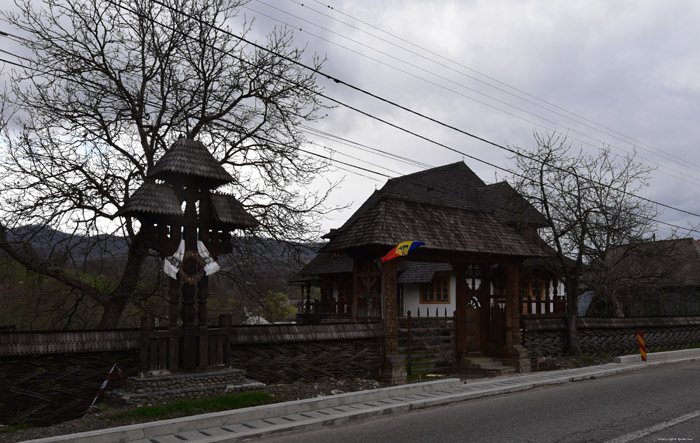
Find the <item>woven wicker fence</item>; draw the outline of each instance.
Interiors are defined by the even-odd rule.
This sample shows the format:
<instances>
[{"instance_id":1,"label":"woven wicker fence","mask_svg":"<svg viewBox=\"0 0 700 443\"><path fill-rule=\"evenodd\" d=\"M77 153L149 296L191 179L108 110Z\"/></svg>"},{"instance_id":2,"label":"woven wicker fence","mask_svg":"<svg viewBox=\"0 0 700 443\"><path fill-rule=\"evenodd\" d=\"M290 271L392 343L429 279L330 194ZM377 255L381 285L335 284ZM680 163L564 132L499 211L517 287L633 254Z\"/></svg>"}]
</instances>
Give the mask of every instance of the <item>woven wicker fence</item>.
<instances>
[{"instance_id":1,"label":"woven wicker fence","mask_svg":"<svg viewBox=\"0 0 700 443\"><path fill-rule=\"evenodd\" d=\"M381 367L381 345L383 334L383 327L379 323L295 325L279 325L244 327L232 327L230 355L230 364L239 369L244 369L258 380L269 382L304 380L313 380L319 377L348 377L377 378Z\"/></svg>"},{"instance_id":2,"label":"woven wicker fence","mask_svg":"<svg viewBox=\"0 0 700 443\"><path fill-rule=\"evenodd\" d=\"M671 318L582 318L577 320L579 341L582 352L591 355L622 355L638 353L636 334L640 332L644 334L647 350L651 352L672 349L683 349L700 342L700 317L675 317ZM566 321L562 318L547 319L523 318L521 321L523 345L535 355L554 356L567 352L567 340Z\"/></svg>"}]
</instances>

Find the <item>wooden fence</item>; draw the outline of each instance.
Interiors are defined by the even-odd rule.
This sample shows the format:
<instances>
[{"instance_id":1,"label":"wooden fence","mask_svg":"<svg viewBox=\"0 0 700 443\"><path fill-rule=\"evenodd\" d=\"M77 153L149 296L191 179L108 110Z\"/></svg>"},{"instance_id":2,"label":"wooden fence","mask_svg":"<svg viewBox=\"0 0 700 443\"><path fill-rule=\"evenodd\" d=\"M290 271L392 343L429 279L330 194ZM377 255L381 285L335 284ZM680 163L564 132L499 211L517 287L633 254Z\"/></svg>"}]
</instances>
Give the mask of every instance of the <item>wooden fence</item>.
<instances>
[{"instance_id":1,"label":"wooden fence","mask_svg":"<svg viewBox=\"0 0 700 443\"><path fill-rule=\"evenodd\" d=\"M0 335L0 356L12 356L58 354L104 352L117 351L138 350L141 345L140 329L120 329L118 330L89 330L55 331L17 332L3 331Z\"/></svg>"},{"instance_id":2,"label":"wooden fence","mask_svg":"<svg viewBox=\"0 0 700 443\"><path fill-rule=\"evenodd\" d=\"M313 380L320 377L350 377L377 378L381 367L381 348L383 329L381 323L340 323L335 324L272 325L254 326L236 326L231 328L230 339L230 364L234 367L247 370L248 374L261 381L272 382L303 380Z\"/></svg>"},{"instance_id":3,"label":"wooden fence","mask_svg":"<svg viewBox=\"0 0 700 443\"><path fill-rule=\"evenodd\" d=\"M644 335L647 351L657 351L663 349L681 349L700 342L700 317L674 317L670 318L581 318L577 319L578 337L582 352L592 355L617 355L634 354L638 352L636 333L641 331ZM531 318L523 317L521 321L523 345L535 355L552 356L563 354L567 351L567 337L566 320L562 318Z\"/></svg>"},{"instance_id":4,"label":"wooden fence","mask_svg":"<svg viewBox=\"0 0 700 443\"><path fill-rule=\"evenodd\" d=\"M231 326L225 331L221 328L201 329L201 333L207 335L207 346L216 348L209 349L207 365L216 366L227 360L230 366L247 370L251 376L266 382L292 381L301 379L312 380L321 376L337 377L346 376L372 378L379 376L381 365L381 348L383 329L380 323L342 323L338 324ZM182 331L146 328L146 330L133 329L125 330L35 332L12 332L0 334L0 357L116 351L141 350L142 371L164 369L177 357L170 352L169 340L179 340ZM225 335L228 347L219 340Z\"/></svg>"},{"instance_id":5,"label":"wooden fence","mask_svg":"<svg viewBox=\"0 0 700 443\"><path fill-rule=\"evenodd\" d=\"M405 355L405 360L407 375L419 374L452 372L455 368L455 329L454 316L450 317L444 316L439 318L439 310L434 317L420 316L413 317L410 310L405 317L399 319L399 353Z\"/></svg>"}]
</instances>

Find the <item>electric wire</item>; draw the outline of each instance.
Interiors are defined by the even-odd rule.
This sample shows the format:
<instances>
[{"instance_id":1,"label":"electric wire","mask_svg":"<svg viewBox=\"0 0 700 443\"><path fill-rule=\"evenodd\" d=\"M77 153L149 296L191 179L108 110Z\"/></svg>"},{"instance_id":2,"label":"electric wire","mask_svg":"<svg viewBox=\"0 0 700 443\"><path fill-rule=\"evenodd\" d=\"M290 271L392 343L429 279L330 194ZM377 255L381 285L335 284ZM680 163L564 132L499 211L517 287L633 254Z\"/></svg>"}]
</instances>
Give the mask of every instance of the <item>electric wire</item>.
<instances>
[{"instance_id":1,"label":"electric wire","mask_svg":"<svg viewBox=\"0 0 700 443\"><path fill-rule=\"evenodd\" d=\"M678 160L678 164L684 166L688 164L687 160L677 156L599 123L592 120L580 114L568 110L555 104L495 78L442 55L430 49L426 48L390 32L385 31L377 26L350 15L330 5L324 4L318 0L314 0L314 2L327 8L405 43L485 78L505 87L573 116L583 120L626 138L634 142L635 146L644 145L656 151L659 156L667 155ZM430 61L509 95L554 113L554 111L496 86L448 66L443 63L429 58L424 55L366 31L349 23L342 21L295 0L290 1L340 23L344 24L381 41ZM698 164L692 164L695 168L700 168ZM571 117L563 116L574 121Z\"/></svg>"},{"instance_id":2,"label":"electric wire","mask_svg":"<svg viewBox=\"0 0 700 443\"><path fill-rule=\"evenodd\" d=\"M554 133L565 134L572 140L594 148L598 146L567 134L574 133L592 140L601 145L607 145L616 150L629 154L628 150L606 142L605 141L569 127L561 125L557 122L484 93L417 65L398 58L390 54L349 38L329 29L268 4L261 0L257 0L257 2L315 26L379 53L384 56L406 64L411 67L437 77L448 82L534 117L556 126L563 126L564 131L551 127L498 107L484 101L480 100L391 64L357 51L302 28L297 28L302 32L326 42L422 81L456 95L473 101L510 116ZM639 158L666 170L685 176L686 178L667 172L661 172L667 175L690 184L700 187L700 180L694 176L654 161L636 153ZM247 6L242 6L255 13L291 27L294 27L289 23ZM584 123L576 122L592 129L603 133L620 141L628 142ZM692 163L688 162L680 163L670 159L664 158L691 170ZM656 155L658 154L642 147L636 146L638 148ZM566 118L571 118L564 115L560 115Z\"/></svg>"},{"instance_id":3,"label":"electric wire","mask_svg":"<svg viewBox=\"0 0 700 443\"><path fill-rule=\"evenodd\" d=\"M488 144L532 160L537 160L520 152L467 132L422 114L339 79L284 55L280 54L228 31L215 26L184 12L176 10L172 7L164 4L158 0L154 0L155 3L180 13L194 20L230 35L246 43L271 53L279 57L359 92L396 107L464 134ZM500 170L519 176L512 171L466 153L449 146L426 137L375 116L318 92L311 91L326 99L348 108L419 138ZM680 208L675 207L637 195L621 189L617 189L605 184L581 177L574 172L564 171L589 182L606 187L617 192L663 207L694 216L700 217L700 215ZM654 219L649 219L656 222L681 229L685 228ZM124 5L118 4L111 0L106 0L115 6L128 9ZM208 44L189 35L184 34L189 38L202 43ZM227 51L210 44L212 48L226 53ZM162 26L168 27L168 25L155 21ZM129 10L135 14L140 15L138 11ZM174 32L183 32L178 30L171 27ZM297 83L297 87L304 87ZM285 81L290 81L280 77Z\"/></svg>"}]
</instances>

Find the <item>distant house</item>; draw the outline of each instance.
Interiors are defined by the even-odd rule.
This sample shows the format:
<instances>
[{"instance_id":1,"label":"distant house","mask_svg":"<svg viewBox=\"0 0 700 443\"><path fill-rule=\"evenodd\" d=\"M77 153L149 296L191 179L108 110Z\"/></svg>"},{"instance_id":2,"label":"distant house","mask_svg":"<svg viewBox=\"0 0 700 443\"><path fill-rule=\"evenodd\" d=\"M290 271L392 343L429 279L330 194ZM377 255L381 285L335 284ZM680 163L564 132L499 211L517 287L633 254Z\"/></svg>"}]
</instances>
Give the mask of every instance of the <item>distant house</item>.
<instances>
[{"instance_id":1,"label":"distant house","mask_svg":"<svg viewBox=\"0 0 700 443\"><path fill-rule=\"evenodd\" d=\"M382 285L393 280L396 284L396 309L399 315L450 316L456 313L457 322L465 325L457 341L463 352L477 351L506 353L519 343L519 314L554 315L562 313L565 305L563 291L555 274L540 265L552 255L537 235L537 229L546 226L546 219L506 182L487 185L462 162L458 162L389 180L380 190L376 190L345 223L325 236L329 240L316 257L293 278L293 282L302 286L303 294L299 304L298 321L372 321L383 317L382 307L388 302L382 296ZM396 261L395 275L387 275L378 259L398 244L407 240L422 241L426 244Z\"/></svg>"},{"instance_id":2,"label":"distant house","mask_svg":"<svg viewBox=\"0 0 700 443\"><path fill-rule=\"evenodd\" d=\"M599 263L593 263L590 268L588 278L596 280L599 290L592 298L587 316L615 316L638 317L700 315L700 244L692 238L679 239L644 242L619 246L610 249Z\"/></svg>"}]
</instances>

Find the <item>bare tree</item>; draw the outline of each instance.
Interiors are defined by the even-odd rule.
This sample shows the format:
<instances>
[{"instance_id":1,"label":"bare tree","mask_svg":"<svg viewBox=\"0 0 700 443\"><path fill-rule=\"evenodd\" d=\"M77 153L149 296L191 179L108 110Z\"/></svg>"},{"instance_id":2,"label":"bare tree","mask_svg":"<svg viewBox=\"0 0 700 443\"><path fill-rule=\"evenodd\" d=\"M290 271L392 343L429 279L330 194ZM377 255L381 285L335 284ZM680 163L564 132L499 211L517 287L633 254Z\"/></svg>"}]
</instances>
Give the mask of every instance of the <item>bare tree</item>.
<instances>
[{"instance_id":1,"label":"bare tree","mask_svg":"<svg viewBox=\"0 0 700 443\"><path fill-rule=\"evenodd\" d=\"M601 148L596 155L588 155L572 149L565 137L554 135L544 136L534 133L536 145L534 150L518 148L517 167L515 186L547 219L550 226L541 230L540 235L555 251L557 267L561 273L567 296L567 315L569 352L574 355L580 354L576 323L579 293L582 287L585 266L594 261L604 263L606 253L612 246L646 241L653 231L654 219L658 214L655 206L635 196L638 191L647 186L651 170L635 161L634 155L619 157L612 155L608 148Z\"/></svg>"},{"instance_id":2,"label":"bare tree","mask_svg":"<svg viewBox=\"0 0 700 443\"><path fill-rule=\"evenodd\" d=\"M304 138L297 126L324 117L315 72L299 66L305 51L295 47L289 29L275 29L261 48L243 41L226 29L245 0L45 0L38 10L35 0L17 0L18 12L3 12L4 19L14 26L32 60L11 73L10 87L3 97L6 123L0 143L0 248L33 271L53 278L94 300L103 309L98 327L114 327L137 288L137 280L148 254L140 241L138 225L132 220L115 219L113 215L144 180L148 171L179 136L200 139L237 181L228 188L261 223L259 235L304 243L315 236L319 217L328 210L323 204L333 184L318 193L309 191L308 186L328 165L300 154L298 149ZM113 289L98 288L69 269L19 247L47 226L71 233L57 248L65 256L73 247L84 254L109 253L106 242L112 235L122 235L128 240L125 263ZM236 34L246 37L252 26L246 20ZM322 61L313 55L311 64L314 69L320 68Z\"/></svg>"}]
</instances>

